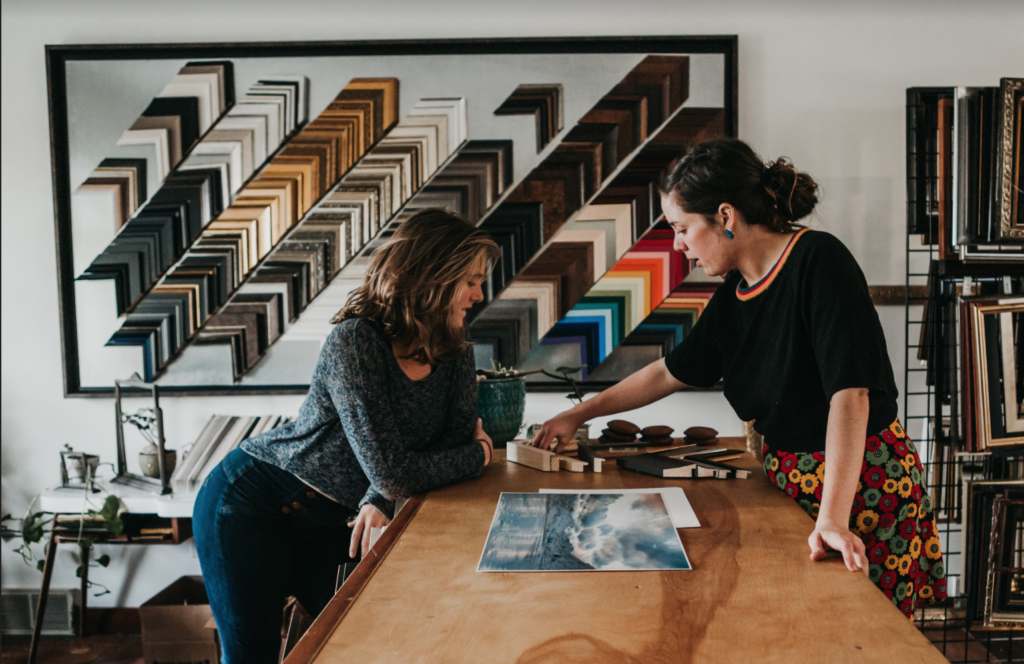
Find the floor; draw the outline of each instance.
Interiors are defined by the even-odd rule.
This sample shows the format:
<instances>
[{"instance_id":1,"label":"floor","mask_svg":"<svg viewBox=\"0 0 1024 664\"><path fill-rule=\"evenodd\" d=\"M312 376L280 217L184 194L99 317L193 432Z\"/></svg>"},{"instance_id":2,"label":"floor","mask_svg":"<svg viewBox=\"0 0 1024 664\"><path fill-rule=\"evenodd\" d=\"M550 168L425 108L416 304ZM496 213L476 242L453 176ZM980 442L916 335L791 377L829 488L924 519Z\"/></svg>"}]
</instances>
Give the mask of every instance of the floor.
<instances>
[{"instance_id":1,"label":"floor","mask_svg":"<svg viewBox=\"0 0 1024 664\"><path fill-rule=\"evenodd\" d=\"M949 628L944 635L940 629L925 629L924 633L946 657L953 664L969 664L997 662L1007 664L1024 662L1024 636L1018 631L1012 633L1003 631L977 631L969 633L960 628Z\"/></svg>"},{"instance_id":2,"label":"floor","mask_svg":"<svg viewBox=\"0 0 1024 664\"><path fill-rule=\"evenodd\" d=\"M42 637L36 664L143 664L141 636L136 635L98 635L85 638L50 636ZM27 660L30 643L30 636L5 636L0 643L0 664L24 664Z\"/></svg>"}]
</instances>

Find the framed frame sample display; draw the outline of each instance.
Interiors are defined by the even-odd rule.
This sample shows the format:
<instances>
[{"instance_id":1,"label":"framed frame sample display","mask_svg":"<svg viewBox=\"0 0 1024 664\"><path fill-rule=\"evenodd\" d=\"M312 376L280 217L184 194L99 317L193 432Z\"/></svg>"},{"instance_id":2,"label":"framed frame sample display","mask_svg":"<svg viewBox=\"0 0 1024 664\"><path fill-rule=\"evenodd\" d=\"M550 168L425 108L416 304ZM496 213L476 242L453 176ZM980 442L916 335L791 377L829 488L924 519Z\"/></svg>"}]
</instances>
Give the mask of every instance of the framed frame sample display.
<instances>
[{"instance_id":1,"label":"framed frame sample display","mask_svg":"<svg viewBox=\"0 0 1024 664\"><path fill-rule=\"evenodd\" d=\"M735 136L737 124L737 40L735 35L430 41L47 46L47 56L64 382L66 396L113 396L115 381L137 374L166 395L305 393L332 318L361 280L371 251L420 208L450 208L491 233L503 252L486 285L485 301L467 316L479 366L558 362L559 352L585 364L596 388L624 377L607 360L628 369L640 355L667 352L691 327L708 289L686 282L687 267L666 241L656 183L688 143L716 136Z\"/></svg>"}]
</instances>

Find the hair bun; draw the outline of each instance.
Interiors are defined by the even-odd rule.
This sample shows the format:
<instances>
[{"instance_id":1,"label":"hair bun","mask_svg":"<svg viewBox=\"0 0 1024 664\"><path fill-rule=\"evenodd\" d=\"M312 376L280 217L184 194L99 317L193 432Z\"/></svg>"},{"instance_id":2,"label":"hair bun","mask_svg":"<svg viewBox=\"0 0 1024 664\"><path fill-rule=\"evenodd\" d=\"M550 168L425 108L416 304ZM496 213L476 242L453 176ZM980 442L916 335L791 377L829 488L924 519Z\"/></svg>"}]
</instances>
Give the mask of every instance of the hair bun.
<instances>
[{"instance_id":1,"label":"hair bun","mask_svg":"<svg viewBox=\"0 0 1024 664\"><path fill-rule=\"evenodd\" d=\"M777 161L766 163L762 176L762 184L779 221L787 223L793 223L809 215L814 209L818 201L818 186L808 174L796 170L792 163L786 157L780 157Z\"/></svg>"},{"instance_id":2,"label":"hair bun","mask_svg":"<svg viewBox=\"0 0 1024 664\"><path fill-rule=\"evenodd\" d=\"M705 141L691 147L684 156L671 166L658 189L660 193L676 203L685 212L702 215L709 223L714 223L721 205L727 202L742 214L747 224L766 227L775 233L791 232L801 226L795 222L811 213L817 201L817 186L808 174L797 172L787 158L767 163L744 142L734 138L718 138Z\"/></svg>"}]
</instances>

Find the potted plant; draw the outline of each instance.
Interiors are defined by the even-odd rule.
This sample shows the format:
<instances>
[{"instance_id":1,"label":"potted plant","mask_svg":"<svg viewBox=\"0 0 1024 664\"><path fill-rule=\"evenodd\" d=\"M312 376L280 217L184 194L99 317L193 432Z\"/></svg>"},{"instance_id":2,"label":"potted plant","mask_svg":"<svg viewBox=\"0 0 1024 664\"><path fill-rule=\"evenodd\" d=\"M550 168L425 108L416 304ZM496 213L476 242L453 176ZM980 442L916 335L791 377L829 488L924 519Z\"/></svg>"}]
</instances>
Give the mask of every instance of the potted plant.
<instances>
[{"instance_id":1,"label":"potted plant","mask_svg":"<svg viewBox=\"0 0 1024 664\"><path fill-rule=\"evenodd\" d=\"M159 450L154 432L156 421L156 415L153 408L143 408L132 414L121 414L122 422L133 425L148 443L138 455L139 463L143 475L153 478L160 478L160 473L158 460ZM167 477L171 475L176 465L176 450L165 450L164 455Z\"/></svg>"},{"instance_id":2,"label":"potted plant","mask_svg":"<svg viewBox=\"0 0 1024 664\"><path fill-rule=\"evenodd\" d=\"M505 446L508 441L513 439L522 427L526 389L525 376L540 373L552 378L568 383L573 390L566 397L575 403L582 402L584 393L573 375L581 371L583 367L558 367L553 373L543 369L527 371L518 371L513 368L506 368L492 359L492 370L478 369L478 410L484 430L492 439L495 447ZM576 439L583 442L589 442L589 423L578 428ZM530 427L528 435L532 436L539 424Z\"/></svg>"}]
</instances>

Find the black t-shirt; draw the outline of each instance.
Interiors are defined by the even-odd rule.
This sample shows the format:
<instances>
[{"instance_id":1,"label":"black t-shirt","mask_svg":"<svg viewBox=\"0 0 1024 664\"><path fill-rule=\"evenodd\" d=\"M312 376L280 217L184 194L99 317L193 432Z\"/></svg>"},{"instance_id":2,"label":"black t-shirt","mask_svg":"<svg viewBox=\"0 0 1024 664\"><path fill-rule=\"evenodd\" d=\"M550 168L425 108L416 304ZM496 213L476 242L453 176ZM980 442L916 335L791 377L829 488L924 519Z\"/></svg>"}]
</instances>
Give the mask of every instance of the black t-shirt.
<instances>
[{"instance_id":1,"label":"black t-shirt","mask_svg":"<svg viewBox=\"0 0 1024 664\"><path fill-rule=\"evenodd\" d=\"M771 448L793 452L824 451L830 398L845 388L869 388L870 414L865 436L887 427L896 419L898 394L880 322L869 295L866 279L849 250L834 235L805 229L796 234L771 273L749 288L737 270L730 273L715 293L690 334L665 359L670 373L685 384L709 388L722 378L725 396L742 420L751 421Z\"/></svg>"}]
</instances>

